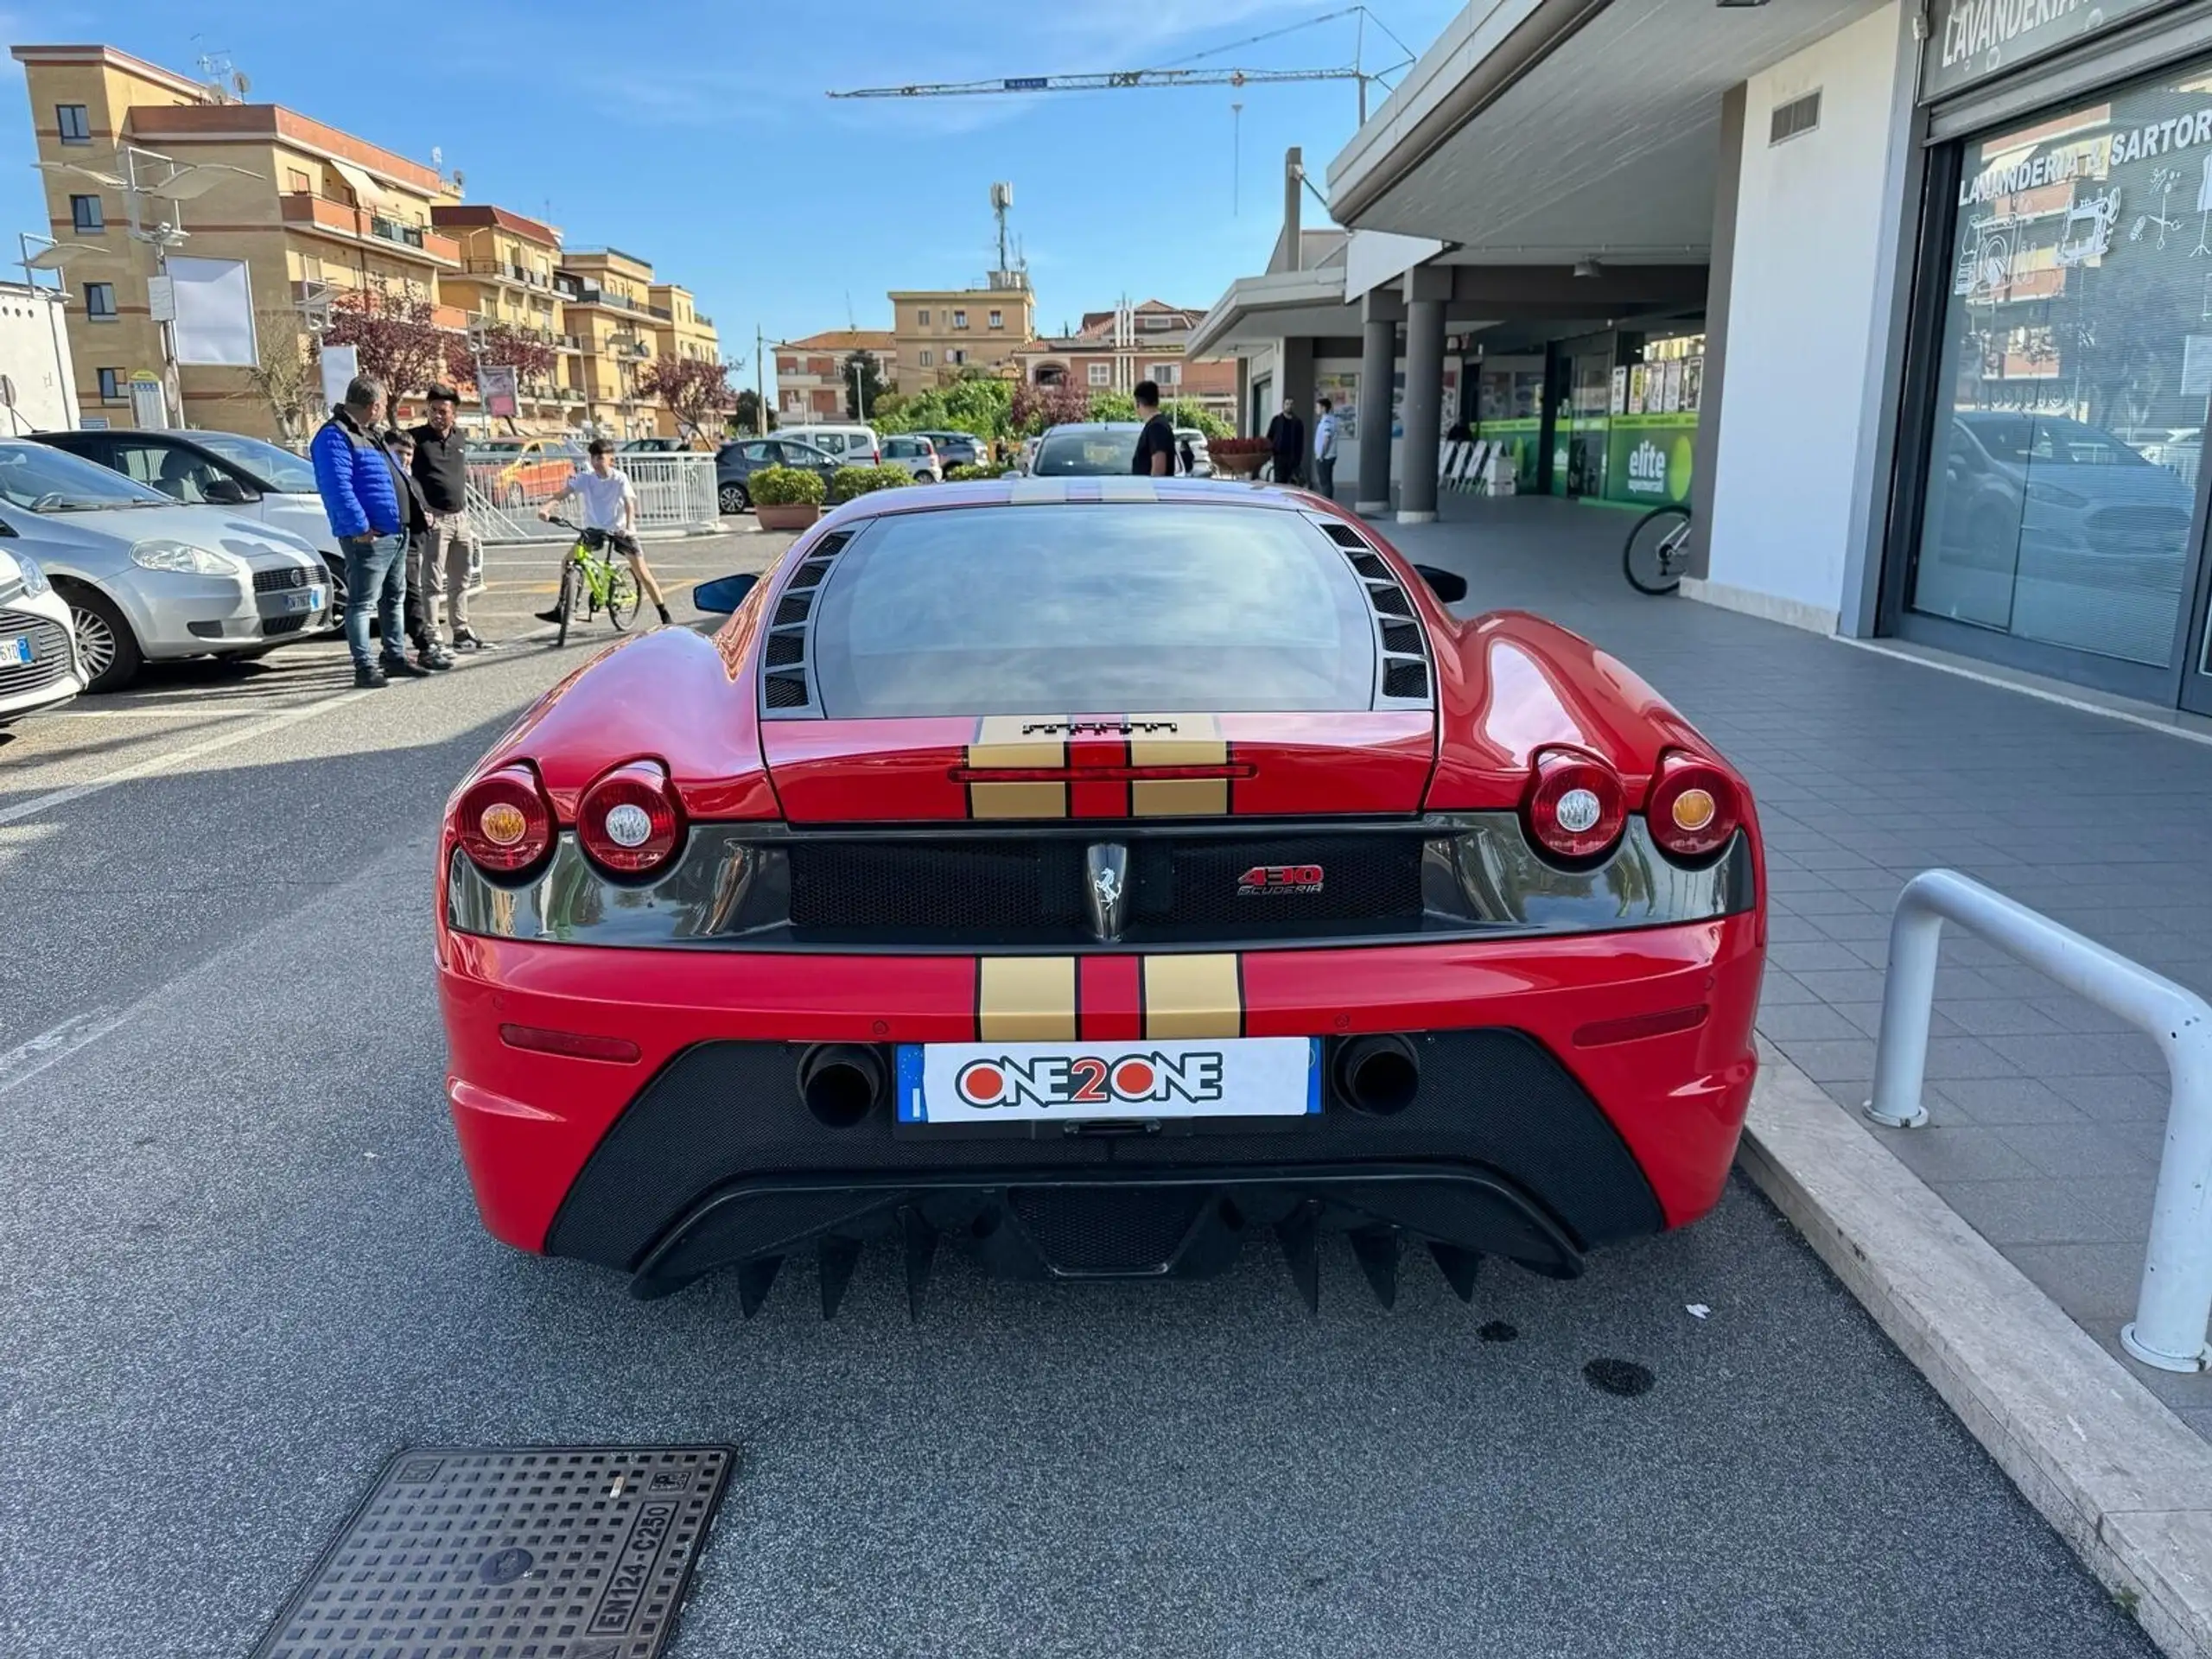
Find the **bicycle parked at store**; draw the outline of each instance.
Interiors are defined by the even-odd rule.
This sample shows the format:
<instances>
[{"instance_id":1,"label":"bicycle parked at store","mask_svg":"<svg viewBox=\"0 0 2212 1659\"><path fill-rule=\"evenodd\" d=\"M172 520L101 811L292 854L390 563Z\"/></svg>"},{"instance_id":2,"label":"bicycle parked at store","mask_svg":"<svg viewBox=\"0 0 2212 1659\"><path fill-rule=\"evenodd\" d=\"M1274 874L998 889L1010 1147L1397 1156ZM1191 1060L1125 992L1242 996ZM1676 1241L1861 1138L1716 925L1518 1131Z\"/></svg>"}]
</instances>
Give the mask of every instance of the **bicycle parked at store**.
<instances>
[{"instance_id":1,"label":"bicycle parked at store","mask_svg":"<svg viewBox=\"0 0 2212 1659\"><path fill-rule=\"evenodd\" d=\"M563 564L557 604L557 645L565 645L579 603L582 607L582 619L587 624L596 613L604 611L615 631L626 631L639 611L640 591L624 556L616 550L611 531L583 527L559 517L550 517L548 521L574 532L576 537Z\"/></svg>"},{"instance_id":2,"label":"bicycle parked at store","mask_svg":"<svg viewBox=\"0 0 2212 1659\"><path fill-rule=\"evenodd\" d=\"M1624 550L1624 570L1629 583L1640 592L1655 596L1675 592L1689 563L1689 542L1694 519L1688 505L1671 504L1656 507L1638 518L1630 530Z\"/></svg>"}]
</instances>

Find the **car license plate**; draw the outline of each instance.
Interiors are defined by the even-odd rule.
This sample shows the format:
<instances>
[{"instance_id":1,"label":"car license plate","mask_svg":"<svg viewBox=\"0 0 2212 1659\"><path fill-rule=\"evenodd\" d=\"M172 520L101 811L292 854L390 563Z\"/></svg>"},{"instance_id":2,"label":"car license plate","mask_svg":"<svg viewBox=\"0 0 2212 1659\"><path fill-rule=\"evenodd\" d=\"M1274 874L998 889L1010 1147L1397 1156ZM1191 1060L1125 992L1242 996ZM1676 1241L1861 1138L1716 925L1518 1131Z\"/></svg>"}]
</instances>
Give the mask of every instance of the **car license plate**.
<instances>
[{"instance_id":1,"label":"car license plate","mask_svg":"<svg viewBox=\"0 0 2212 1659\"><path fill-rule=\"evenodd\" d=\"M308 609L313 612L319 612L324 608L326 597L325 589L322 586L315 585L308 588Z\"/></svg>"},{"instance_id":2,"label":"car license plate","mask_svg":"<svg viewBox=\"0 0 2212 1659\"><path fill-rule=\"evenodd\" d=\"M28 636L0 636L0 665L24 665L34 662L34 656L31 640Z\"/></svg>"},{"instance_id":3,"label":"car license plate","mask_svg":"<svg viewBox=\"0 0 2212 1659\"><path fill-rule=\"evenodd\" d=\"M899 1121L908 1124L1306 1116L1320 1112L1319 1042L1308 1037L1249 1039L901 1045L899 1051Z\"/></svg>"},{"instance_id":4,"label":"car license plate","mask_svg":"<svg viewBox=\"0 0 2212 1659\"><path fill-rule=\"evenodd\" d=\"M287 613L308 612L316 607L315 590L312 588L291 590L285 594Z\"/></svg>"}]
</instances>

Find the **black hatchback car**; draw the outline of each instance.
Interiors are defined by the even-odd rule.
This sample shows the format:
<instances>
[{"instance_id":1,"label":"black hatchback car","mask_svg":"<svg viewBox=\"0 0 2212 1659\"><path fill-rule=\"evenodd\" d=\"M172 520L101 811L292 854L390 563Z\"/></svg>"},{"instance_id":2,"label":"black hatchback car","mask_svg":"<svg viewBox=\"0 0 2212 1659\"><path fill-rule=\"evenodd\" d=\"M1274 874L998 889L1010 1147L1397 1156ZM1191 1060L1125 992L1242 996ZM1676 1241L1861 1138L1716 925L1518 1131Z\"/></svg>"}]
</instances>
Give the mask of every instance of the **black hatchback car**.
<instances>
[{"instance_id":1,"label":"black hatchback car","mask_svg":"<svg viewBox=\"0 0 2212 1659\"><path fill-rule=\"evenodd\" d=\"M771 437L735 442L723 445L715 456L719 512L726 515L749 512L753 504L748 482L753 473L774 466L785 466L813 471L820 474L826 486L841 463L819 448L794 441Z\"/></svg>"}]
</instances>

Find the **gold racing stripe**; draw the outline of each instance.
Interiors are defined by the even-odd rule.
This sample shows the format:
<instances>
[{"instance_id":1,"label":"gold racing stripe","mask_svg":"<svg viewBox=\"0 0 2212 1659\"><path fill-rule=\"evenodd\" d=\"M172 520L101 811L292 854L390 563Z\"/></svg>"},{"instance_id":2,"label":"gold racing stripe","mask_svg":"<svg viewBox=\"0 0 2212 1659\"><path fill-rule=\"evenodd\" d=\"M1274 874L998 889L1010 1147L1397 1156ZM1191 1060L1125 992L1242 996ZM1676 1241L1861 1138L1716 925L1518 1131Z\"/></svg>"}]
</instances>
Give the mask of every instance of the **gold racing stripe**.
<instances>
[{"instance_id":1,"label":"gold racing stripe","mask_svg":"<svg viewBox=\"0 0 2212 1659\"><path fill-rule=\"evenodd\" d=\"M1107 477L1097 480L1100 502L1109 504L1154 503L1160 499L1154 482L1150 478L1131 475L1125 477Z\"/></svg>"},{"instance_id":2,"label":"gold racing stripe","mask_svg":"<svg viewBox=\"0 0 2212 1659\"><path fill-rule=\"evenodd\" d=\"M1146 1037L1156 1039L1231 1038L1243 1034L1243 1007L1239 959L1235 954L1147 956L1143 958L1142 995Z\"/></svg>"},{"instance_id":3,"label":"gold racing stripe","mask_svg":"<svg viewBox=\"0 0 2212 1659\"><path fill-rule=\"evenodd\" d=\"M1071 957L981 957L978 965L978 1039L984 1041L1038 1041L1071 1040L1077 1037L1077 960Z\"/></svg>"},{"instance_id":4,"label":"gold racing stripe","mask_svg":"<svg viewBox=\"0 0 2212 1659\"><path fill-rule=\"evenodd\" d=\"M1048 717L1005 715L983 717L966 756L970 770L1057 768L1067 765L1065 736L1044 736L1022 728L1044 722ZM1001 783L971 781L969 787L970 817L978 819L1065 818L1068 815L1066 784L1058 782L1017 781Z\"/></svg>"},{"instance_id":5,"label":"gold racing stripe","mask_svg":"<svg viewBox=\"0 0 2212 1659\"><path fill-rule=\"evenodd\" d=\"M1132 724L1139 728L1130 738L1130 764L1137 766L1220 766L1228 761L1228 744L1220 734L1217 719L1211 715L1132 715ZM1137 780L1132 786L1131 811L1134 817L1224 817L1230 815L1230 779L1224 779ZM1141 727L1147 721L1175 726L1173 734L1141 733Z\"/></svg>"}]
</instances>

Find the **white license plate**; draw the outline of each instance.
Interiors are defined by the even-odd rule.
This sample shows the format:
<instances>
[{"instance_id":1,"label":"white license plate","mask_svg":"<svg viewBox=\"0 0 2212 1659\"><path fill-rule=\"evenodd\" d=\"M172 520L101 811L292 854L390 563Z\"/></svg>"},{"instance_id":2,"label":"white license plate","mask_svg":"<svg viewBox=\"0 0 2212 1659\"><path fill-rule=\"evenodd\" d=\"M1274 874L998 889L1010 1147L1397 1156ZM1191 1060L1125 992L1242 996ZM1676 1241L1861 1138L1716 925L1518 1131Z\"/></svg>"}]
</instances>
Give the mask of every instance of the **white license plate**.
<instances>
[{"instance_id":1,"label":"white license plate","mask_svg":"<svg viewBox=\"0 0 2212 1659\"><path fill-rule=\"evenodd\" d=\"M1306 1116L1320 1112L1319 1041L1309 1037L899 1046L898 1120L910 1124Z\"/></svg>"},{"instance_id":2,"label":"white license plate","mask_svg":"<svg viewBox=\"0 0 2212 1659\"><path fill-rule=\"evenodd\" d=\"M30 664L35 659L31 642L28 636L0 637L0 665L22 665Z\"/></svg>"},{"instance_id":3,"label":"white license plate","mask_svg":"<svg viewBox=\"0 0 2212 1659\"><path fill-rule=\"evenodd\" d=\"M318 607L317 589L308 588L290 591L285 594L287 613L308 612Z\"/></svg>"}]
</instances>

